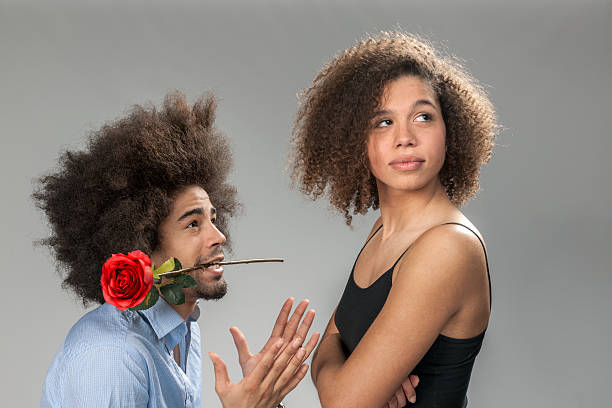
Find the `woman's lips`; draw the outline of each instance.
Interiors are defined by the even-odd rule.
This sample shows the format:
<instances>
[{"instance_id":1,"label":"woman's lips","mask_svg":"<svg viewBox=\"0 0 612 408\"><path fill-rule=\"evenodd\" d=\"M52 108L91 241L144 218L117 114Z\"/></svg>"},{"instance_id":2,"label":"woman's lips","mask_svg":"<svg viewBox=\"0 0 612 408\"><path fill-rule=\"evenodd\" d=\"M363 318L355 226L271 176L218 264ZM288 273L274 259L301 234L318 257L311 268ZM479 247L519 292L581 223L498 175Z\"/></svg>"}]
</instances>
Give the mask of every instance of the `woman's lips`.
<instances>
[{"instance_id":1,"label":"woman's lips","mask_svg":"<svg viewBox=\"0 0 612 408\"><path fill-rule=\"evenodd\" d=\"M407 171L411 170L415 170L421 167L424 162L423 160L402 160L400 161L395 161L390 163L390 165L394 168L398 170L403 170Z\"/></svg>"}]
</instances>

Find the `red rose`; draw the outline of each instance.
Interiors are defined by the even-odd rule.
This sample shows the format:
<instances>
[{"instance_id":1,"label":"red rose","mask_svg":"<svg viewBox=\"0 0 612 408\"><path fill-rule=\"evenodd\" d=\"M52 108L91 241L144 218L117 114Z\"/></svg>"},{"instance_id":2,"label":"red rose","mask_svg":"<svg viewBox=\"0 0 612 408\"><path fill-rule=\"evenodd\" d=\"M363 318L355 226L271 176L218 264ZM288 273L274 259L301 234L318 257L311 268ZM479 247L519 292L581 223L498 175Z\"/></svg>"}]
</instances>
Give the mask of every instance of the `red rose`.
<instances>
[{"instance_id":1,"label":"red rose","mask_svg":"<svg viewBox=\"0 0 612 408\"><path fill-rule=\"evenodd\" d=\"M151 259L143 252L138 250L126 254L115 254L105 262L102 268L101 284L104 298L106 302L115 306L120 310L124 310L136 306L142 302L153 285L153 275L151 267Z\"/></svg>"}]
</instances>

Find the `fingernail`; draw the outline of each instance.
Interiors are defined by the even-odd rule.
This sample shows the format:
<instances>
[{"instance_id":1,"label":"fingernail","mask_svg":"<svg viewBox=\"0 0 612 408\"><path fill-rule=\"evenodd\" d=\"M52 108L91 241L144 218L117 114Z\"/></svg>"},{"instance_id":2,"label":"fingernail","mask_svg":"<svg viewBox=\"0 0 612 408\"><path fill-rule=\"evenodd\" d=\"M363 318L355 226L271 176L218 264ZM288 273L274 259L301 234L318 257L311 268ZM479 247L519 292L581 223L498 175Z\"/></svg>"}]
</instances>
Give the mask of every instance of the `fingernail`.
<instances>
[{"instance_id":1,"label":"fingernail","mask_svg":"<svg viewBox=\"0 0 612 408\"><path fill-rule=\"evenodd\" d=\"M415 395L411 396L408 400L412 403L415 403L416 401L416 396Z\"/></svg>"}]
</instances>

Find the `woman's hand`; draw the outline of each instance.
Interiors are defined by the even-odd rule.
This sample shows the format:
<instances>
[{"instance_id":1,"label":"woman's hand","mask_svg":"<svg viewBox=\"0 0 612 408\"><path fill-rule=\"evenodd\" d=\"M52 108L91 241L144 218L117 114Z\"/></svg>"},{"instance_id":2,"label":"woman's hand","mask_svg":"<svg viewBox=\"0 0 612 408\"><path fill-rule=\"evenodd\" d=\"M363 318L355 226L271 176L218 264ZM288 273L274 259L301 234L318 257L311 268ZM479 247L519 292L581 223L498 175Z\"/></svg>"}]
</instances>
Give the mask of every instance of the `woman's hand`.
<instances>
[{"instance_id":1,"label":"woman's hand","mask_svg":"<svg viewBox=\"0 0 612 408\"><path fill-rule=\"evenodd\" d=\"M298 337L285 347L284 341L280 340L270 346L260 357L253 370L238 383L233 383L229 378L227 368L222 359L214 353L208 353L214 365L215 379L215 389L224 408L272 408L278 405L287 393L294 389L306 374L308 366L302 363L308 356L309 352L301 347L302 339Z\"/></svg>"},{"instance_id":2,"label":"woman's hand","mask_svg":"<svg viewBox=\"0 0 612 408\"><path fill-rule=\"evenodd\" d=\"M383 408L400 408L404 407L407 403L407 401L414 403L416 402L416 394L415 389L419 382L419 377L415 375L410 375L408 379L404 381L397 391L396 391L391 399L385 404Z\"/></svg>"}]
</instances>

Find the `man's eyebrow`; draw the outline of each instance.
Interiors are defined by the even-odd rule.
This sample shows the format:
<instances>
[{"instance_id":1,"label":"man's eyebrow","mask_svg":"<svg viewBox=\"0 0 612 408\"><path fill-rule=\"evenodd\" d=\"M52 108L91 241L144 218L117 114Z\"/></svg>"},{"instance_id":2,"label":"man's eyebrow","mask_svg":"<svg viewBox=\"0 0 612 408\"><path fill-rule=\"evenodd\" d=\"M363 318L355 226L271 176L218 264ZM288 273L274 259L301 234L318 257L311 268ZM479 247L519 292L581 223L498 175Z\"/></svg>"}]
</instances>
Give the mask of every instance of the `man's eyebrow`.
<instances>
[{"instance_id":1,"label":"man's eyebrow","mask_svg":"<svg viewBox=\"0 0 612 408\"><path fill-rule=\"evenodd\" d=\"M179 222L193 215L203 215L205 212L203 208L202 207L198 207L193 209L186 212L178 218L177 222ZM217 211L215 207L210 207L210 212L211 216L212 216L216 215Z\"/></svg>"},{"instance_id":2,"label":"man's eyebrow","mask_svg":"<svg viewBox=\"0 0 612 408\"><path fill-rule=\"evenodd\" d=\"M430 100L424 99L419 99L421 100L417 100L412 106L412 110L420 106L425 105L429 106L435 109L436 107ZM387 115L392 113L392 111L384 109L385 110L378 110L374 112L374 117L382 116Z\"/></svg>"},{"instance_id":3,"label":"man's eyebrow","mask_svg":"<svg viewBox=\"0 0 612 408\"><path fill-rule=\"evenodd\" d=\"M179 222L193 215L203 215L204 213L204 211L202 207L198 207L188 211L183 214L178 218L177 222Z\"/></svg>"}]
</instances>

